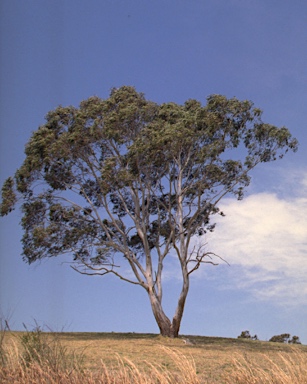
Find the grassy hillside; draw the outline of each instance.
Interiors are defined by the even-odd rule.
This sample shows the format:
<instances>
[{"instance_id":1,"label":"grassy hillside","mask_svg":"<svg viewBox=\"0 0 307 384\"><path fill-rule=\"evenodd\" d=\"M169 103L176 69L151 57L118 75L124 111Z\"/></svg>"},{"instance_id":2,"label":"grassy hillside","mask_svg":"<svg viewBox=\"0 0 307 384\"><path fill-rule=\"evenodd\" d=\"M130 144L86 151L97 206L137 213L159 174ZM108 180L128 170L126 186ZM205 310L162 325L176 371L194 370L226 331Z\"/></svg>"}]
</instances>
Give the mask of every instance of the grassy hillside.
<instances>
[{"instance_id":1,"label":"grassy hillside","mask_svg":"<svg viewBox=\"0 0 307 384\"><path fill-rule=\"evenodd\" d=\"M2 368L2 381L5 382L5 365L9 368L10 376L14 368L25 369L21 362L25 355L25 348L29 347L36 343L42 355L53 349L55 352L52 360L43 361L44 355L37 358L34 351L34 358L25 366L28 370L36 364L36 375L41 367L47 364L49 371L56 358L61 361L68 360L73 364L57 368L59 374L70 369L70 379L73 375L83 375L80 381L63 381L63 383L141 383L190 383L280 383L303 384L307 383L307 346L297 345L293 346L285 344L240 339L194 336L183 336L178 339L168 339L154 334L118 333L40 333L37 340L35 333L12 332L5 335L4 347L9 357ZM50 348L45 350L40 346L44 344ZM45 368L40 372L45 374L48 370ZM30 343L32 336L34 343ZM41 376L37 382L43 380Z\"/></svg>"}]
</instances>

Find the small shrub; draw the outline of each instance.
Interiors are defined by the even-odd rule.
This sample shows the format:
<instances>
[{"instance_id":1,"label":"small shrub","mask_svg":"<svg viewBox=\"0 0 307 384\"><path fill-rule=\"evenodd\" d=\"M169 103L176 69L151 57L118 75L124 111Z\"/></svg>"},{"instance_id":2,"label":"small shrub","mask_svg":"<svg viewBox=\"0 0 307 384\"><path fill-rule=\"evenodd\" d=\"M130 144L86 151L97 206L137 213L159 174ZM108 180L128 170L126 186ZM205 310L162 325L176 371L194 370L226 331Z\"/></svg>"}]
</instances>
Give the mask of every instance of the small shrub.
<instances>
[{"instance_id":1,"label":"small shrub","mask_svg":"<svg viewBox=\"0 0 307 384\"><path fill-rule=\"evenodd\" d=\"M36 364L42 367L47 366L54 371L75 369L78 365L78 369L80 368L83 360L83 354L71 354L67 349L60 341L56 333L50 332L48 333L44 332L40 326L36 324L33 330L28 330L26 326L24 325L26 332L20 337L20 341L23 348L23 352L21 356L23 364L27 367L33 364Z\"/></svg>"},{"instance_id":2,"label":"small shrub","mask_svg":"<svg viewBox=\"0 0 307 384\"><path fill-rule=\"evenodd\" d=\"M30 364L34 362L38 362L39 363L45 360L48 360L48 356L50 355L50 347L46 339L45 335L43 335L41 327L36 324L35 328L31 331L23 324L26 331L24 335L20 336L20 340L23 348L24 349L23 358L24 363L28 366Z\"/></svg>"},{"instance_id":3,"label":"small shrub","mask_svg":"<svg viewBox=\"0 0 307 384\"><path fill-rule=\"evenodd\" d=\"M291 340L288 341L288 343L293 344L301 344L301 343L298 336L293 336Z\"/></svg>"},{"instance_id":4,"label":"small shrub","mask_svg":"<svg viewBox=\"0 0 307 384\"><path fill-rule=\"evenodd\" d=\"M293 336L291 340L290 338L290 334L286 333L285 334L277 335L272 337L269 341L274 342L286 343L293 344L301 344L300 340L298 336Z\"/></svg>"},{"instance_id":5,"label":"small shrub","mask_svg":"<svg viewBox=\"0 0 307 384\"><path fill-rule=\"evenodd\" d=\"M7 358L6 353L4 346L4 340L6 332L10 330L9 326L8 321L2 318L0 318L0 366L4 366L6 362Z\"/></svg>"},{"instance_id":6,"label":"small shrub","mask_svg":"<svg viewBox=\"0 0 307 384\"><path fill-rule=\"evenodd\" d=\"M237 337L240 338L254 340L258 340L258 339L257 335L251 336L249 331L247 329L246 331L242 331L240 336Z\"/></svg>"}]
</instances>

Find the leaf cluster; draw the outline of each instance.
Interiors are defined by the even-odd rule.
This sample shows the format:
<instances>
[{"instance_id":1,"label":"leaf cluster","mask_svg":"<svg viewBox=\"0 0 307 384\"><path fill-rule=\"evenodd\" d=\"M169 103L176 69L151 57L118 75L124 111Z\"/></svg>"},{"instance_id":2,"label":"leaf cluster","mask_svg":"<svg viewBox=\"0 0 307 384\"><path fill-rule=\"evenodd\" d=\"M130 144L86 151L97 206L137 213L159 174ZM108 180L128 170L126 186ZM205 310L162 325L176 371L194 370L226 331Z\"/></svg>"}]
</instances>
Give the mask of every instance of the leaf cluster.
<instances>
[{"instance_id":1,"label":"leaf cluster","mask_svg":"<svg viewBox=\"0 0 307 384\"><path fill-rule=\"evenodd\" d=\"M290 334L286 333L284 334L276 335L269 339L271 340L268 341L273 342L285 343L294 344L301 344L301 343L298 336L294 336L291 338Z\"/></svg>"},{"instance_id":2,"label":"leaf cluster","mask_svg":"<svg viewBox=\"0 0 307 384\"><path fill-rule=\"evenodd\" d=\"M242 331L239 337L238 335L238 338L242 339L257 340L258 340L258 336L256 334L253 336L252 337L250 333L247 329L246 331Z\"/></svg>"},{"instance_id":3,"label":"leaf cluster","mask_svg":"<svg viewBox=\"0 0 307 384\"><path fill-rule=\"evenodd\" d=\"M19 198L22 204L22 215L24 258L29 262L66 253L73 253L75 261L82 263L86 266L97 265L113 270L116 265L113 259L121 254L133 268L141 268L137 261L155 249L161 260L184 239L187 249L192 236L215 230L210 218L215 214L225 215L218 207L221 198L230 193L241 199L250 181L249 173L258 163L271 161L283 156L289 149L295 151L298 143L286 128L279 128L262 122L260 109L254 108L253 103L219 95L210 95L205 106L196 100L188 100L182 106L175 103L157 104L146 99L132 87L125 86L118 89L112 89L109 97L105 100L95 96L81 102L79 106L58 107L47 114L45 123L34 132L25 149L26 159L16 173L5 182L2 189L1 216L12 212Z\"/></svg>"}]
</instances>

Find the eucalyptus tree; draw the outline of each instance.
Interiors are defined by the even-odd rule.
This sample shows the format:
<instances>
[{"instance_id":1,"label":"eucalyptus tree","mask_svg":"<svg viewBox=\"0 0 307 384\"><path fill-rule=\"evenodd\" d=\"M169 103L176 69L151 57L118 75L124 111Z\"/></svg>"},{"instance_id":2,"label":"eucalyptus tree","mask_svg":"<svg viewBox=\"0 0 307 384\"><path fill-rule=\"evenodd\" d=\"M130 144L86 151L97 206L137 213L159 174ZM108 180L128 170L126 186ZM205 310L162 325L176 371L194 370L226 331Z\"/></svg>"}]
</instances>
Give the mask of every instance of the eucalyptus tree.
<instances>
[{"instance_id":1,"label":"eucalyptus tree","mask_svg":"<svg viewBox=\"0 0 307 384\"><path fill-rule=\"evenodd\" d=\"M215 254L207 250L202 242L193 240L214 229L213 215L225 215L219 209L219 203L224 196L231 194L240 200L250 181L249 172L260 163L274 160L288 151L297 149L297 142L285 127L280 128L263 122L261 110L254 108L253 103L219 95L208 96L206 106L195 100L188 100L182 106L172 102L160 104L149 101L132 87L126 86L112 90L107 100L93 97L81 102L80 106L58 107L47 114L45 123L34 132L25 149L25 160L14 176L7 179L2 188L1 216L6 215L20 202L22 211L23 243L23 259L29 263L45 258L71 254L71 267L82 274L103 276L109 274L144 289L149 298L153 314L162 335L173 337L178 336L190 283L190 276L204 263L216 264ZM171 320L165 313L162 300L163 286L163 266L170 255L176 259L181 271L182 286L174 316Z\"/></svg>"}]
</instances>

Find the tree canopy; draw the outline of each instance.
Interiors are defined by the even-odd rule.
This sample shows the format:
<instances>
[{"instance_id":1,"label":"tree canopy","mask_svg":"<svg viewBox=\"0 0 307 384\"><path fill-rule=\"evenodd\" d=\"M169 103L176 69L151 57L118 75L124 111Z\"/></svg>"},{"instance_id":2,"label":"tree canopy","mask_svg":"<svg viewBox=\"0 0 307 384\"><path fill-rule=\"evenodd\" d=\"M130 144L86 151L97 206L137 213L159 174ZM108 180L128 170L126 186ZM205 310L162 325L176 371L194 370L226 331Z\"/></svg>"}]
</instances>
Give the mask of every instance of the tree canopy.
<instances>
[{"instance_id":1,"label":"tree canopy","mask_svg":"<svg viewBox=\"0 0 307 384\"><path fill-rule=\"evenodd\" d=\"M155 318L162 334L177 337L189 287L189 276L204 263L213 263L214 253L207 251L203 245L196 248L191 239L214 230L211 215L224 214L219 209L219 201L229 193L241 200L250 181L250 172L257 164L281 158L289 149L296 151L298 143L285 127L280 128L263 122L261 109L254 108L253 103L219 95L210 95L205 106L196 100L188 100L182 106L172 102L159 104L147 100L132 87L125 86L112 90L108 99L93 97L81 102L80 106L58 107L47 114L45 123L34 132L25 149L26 158L14 176L7 179L2 188L1 216L6 215L21 201L23 236L23 258L29 263L48 257L53 257L68 253L72 255L72 267L83 274L111 274L144 288L148 294ZM168 319L162 308L162 274L164 259L171 254L176 255L182 272L182 287L173 321ZM125 275L124 262L130 267L130 273Z\"/></svg>"}]
</instances>

